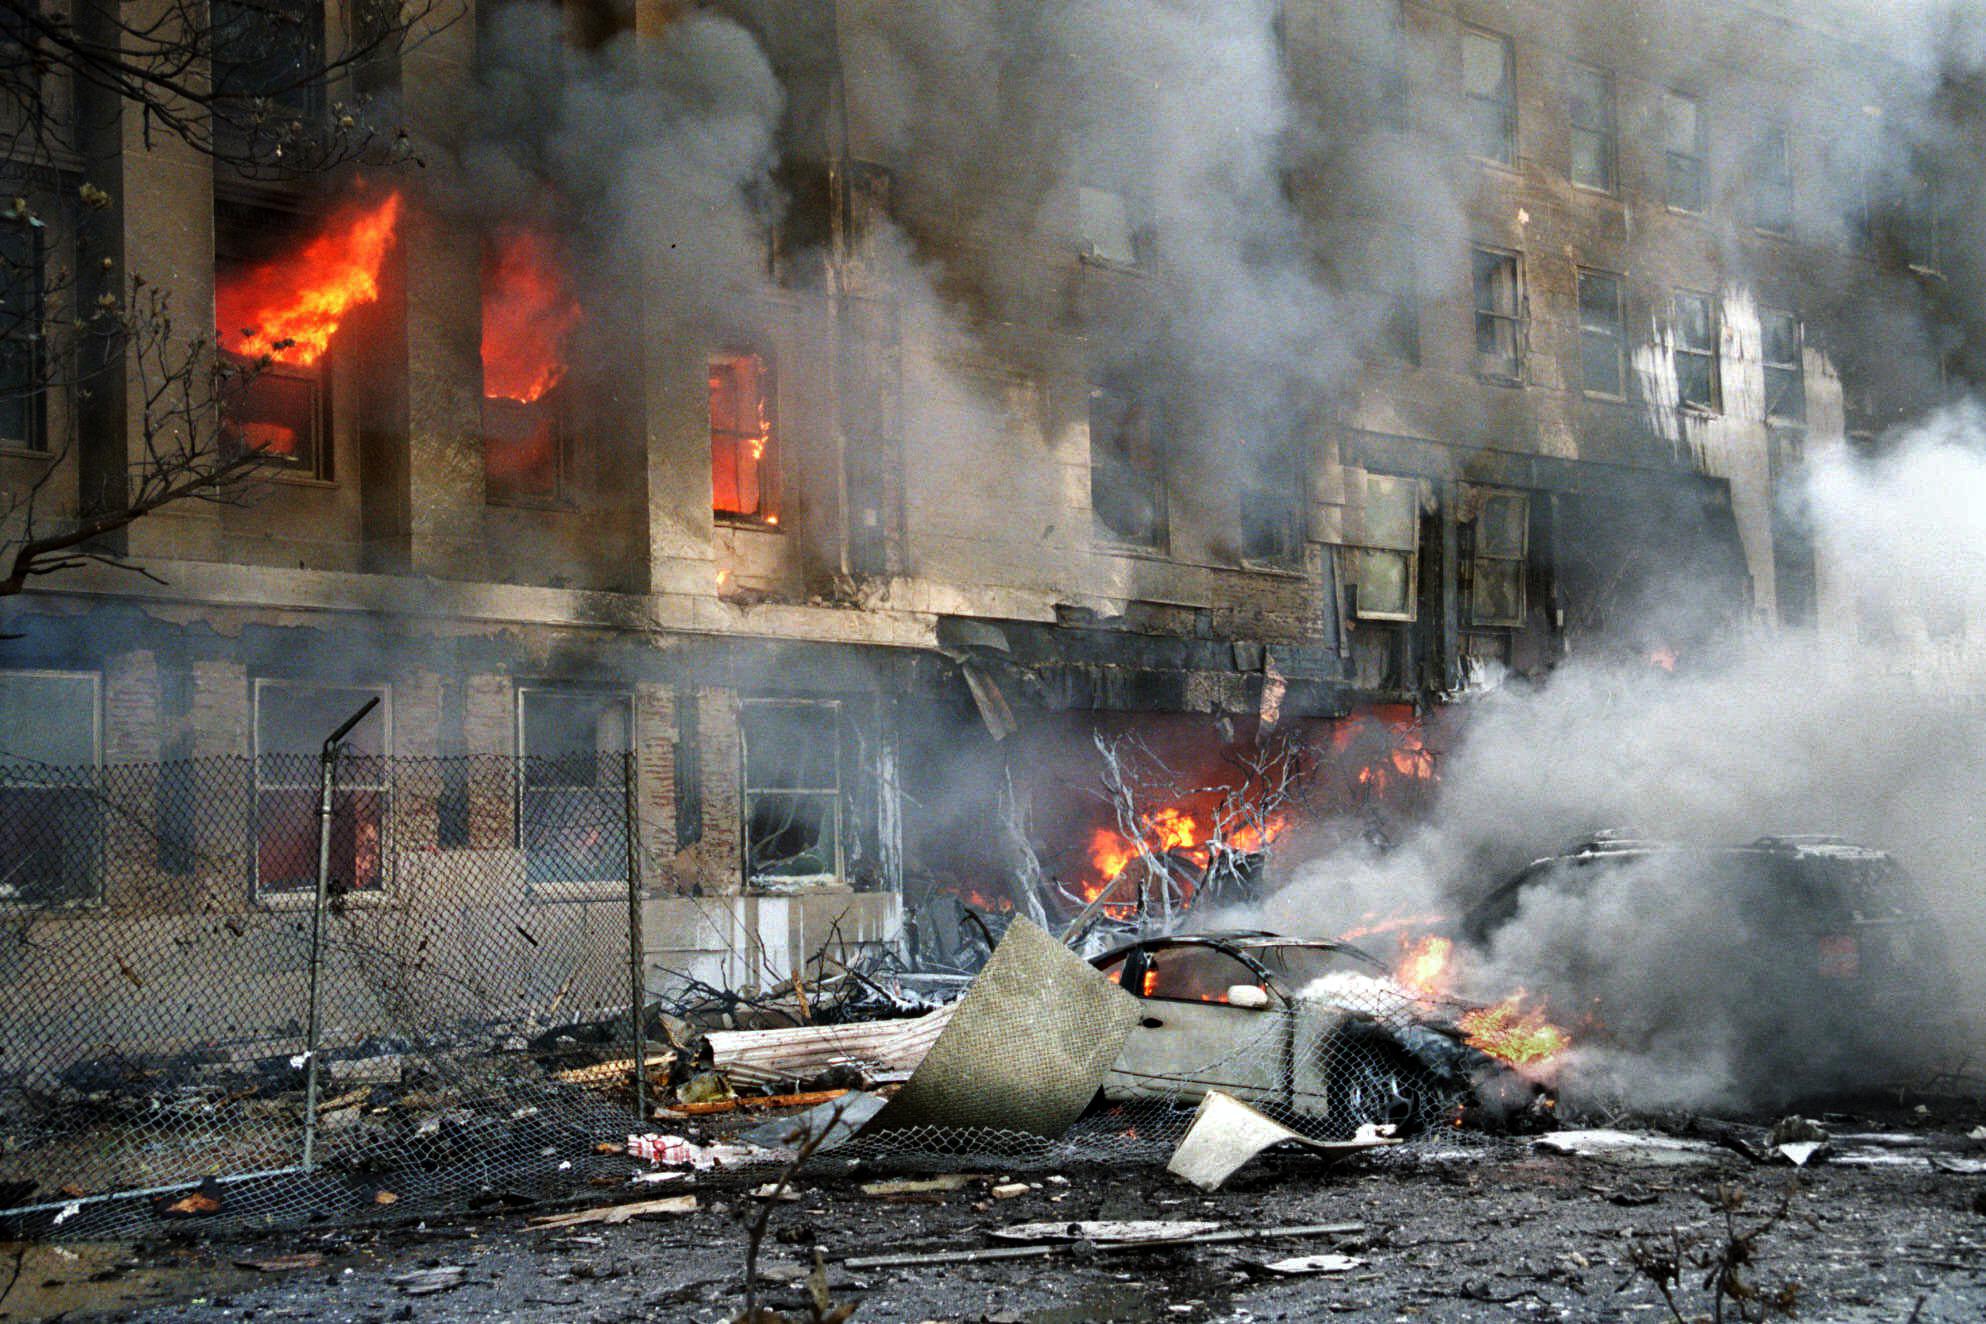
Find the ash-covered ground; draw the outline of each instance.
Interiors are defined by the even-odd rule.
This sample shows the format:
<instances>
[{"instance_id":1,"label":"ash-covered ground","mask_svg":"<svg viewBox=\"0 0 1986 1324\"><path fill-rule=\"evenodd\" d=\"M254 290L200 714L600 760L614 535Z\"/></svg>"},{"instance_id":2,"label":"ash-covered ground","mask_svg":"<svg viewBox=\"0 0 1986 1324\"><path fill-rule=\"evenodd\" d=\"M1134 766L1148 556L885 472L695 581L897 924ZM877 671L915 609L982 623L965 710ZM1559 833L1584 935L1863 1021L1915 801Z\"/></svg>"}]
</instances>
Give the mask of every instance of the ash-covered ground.
<instances>
[{"instance_id":1,"label":"ash-covered ground","mask_svg":"<svg viewBox=\"0 0 1986 1324\"><path fill-rule=\"evenodd\" d=\"M1149 1166L974 1174L958 1190L876 1196L862 1186L904 1174L864 1171L797 1177L797 1200L776 1202L760 1255L766 1303L791 1319L809 1319L802 1277L818 1246L832 1301L863 1321L1675 1319L1711 1318L1717 1305L1695 1260L1751 1252L1739 1275L1761 1298L1724 1305L1724 1319L1755 1318L1767 1299L1796 1306L1799 1318L1834 1321L1975 1321L1986 1316L1986 1141L1968 1134L1986 1118L1986 1100L1968 1099L1823 1115L1831 1152L1802 1169L1759 1163L1731 1148L1730 1130L1677 1121L1655 1132L1663 1148L1634 1147L1602 1157L1551 1153L1530 1140L1442 1136L1331 1166L1306 1156L1269 1154L1208 1196ZM192 1230L138 1244L41 1246L0 1250L1 1319L432 1321L731 1320L741 1311L748 1226L758 1216L760 1171L629 1188L585 1190L578 1209L695 1191L698 1209L610 1225L533 1229L545 1208L216 1238ZM1358 1231L1254 1242L1124 1251L1080 1243L1042 1258L887 1269L848 1268L846 1260L904 1252L955 1252L991 1246L994 1230L1032 1221L1207 1220L1231 1230L1356 1223ZM1265 1263L1329 1252L1357 1261L1338 1273L1280 1278ZM1683 1262L1671 1309L1649 1271L1680 1250ZM994 1187L1024 1182L1026 1192L995 1199Z\"/></svg>"}]
</instances>

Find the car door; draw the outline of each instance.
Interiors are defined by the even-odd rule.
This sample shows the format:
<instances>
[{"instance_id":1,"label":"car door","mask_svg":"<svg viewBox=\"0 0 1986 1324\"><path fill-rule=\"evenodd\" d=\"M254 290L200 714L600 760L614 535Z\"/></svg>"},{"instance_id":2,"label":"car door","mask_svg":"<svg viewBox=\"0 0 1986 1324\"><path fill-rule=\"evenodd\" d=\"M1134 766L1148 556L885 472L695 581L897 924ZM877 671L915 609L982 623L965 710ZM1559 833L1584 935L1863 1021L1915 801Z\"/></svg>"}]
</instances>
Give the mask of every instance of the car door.
<instances>
[{"instance_id":1,"label":"car door","mask_svg":"<svg viewBox=\"0 0 1986 1324\"><path fill-rule=\"evenodd\" d=\"M1147 950L1142 968L1129 967L1134 986L1127 989L1141 999L1140 1015L1105 1083L1106 1096L1115 1099L1178 1099L1192 1103L1214 1088L1254 1103L1278 1100L1286 1092L1289 1024L1278 995L1266 989L1259 974L1230 953L1203 944L1180 944ZM1268 1006L1236 1006L1228 1000L1228 989L1238 986L1262 989Z\"/></svg>"}]
</instances>

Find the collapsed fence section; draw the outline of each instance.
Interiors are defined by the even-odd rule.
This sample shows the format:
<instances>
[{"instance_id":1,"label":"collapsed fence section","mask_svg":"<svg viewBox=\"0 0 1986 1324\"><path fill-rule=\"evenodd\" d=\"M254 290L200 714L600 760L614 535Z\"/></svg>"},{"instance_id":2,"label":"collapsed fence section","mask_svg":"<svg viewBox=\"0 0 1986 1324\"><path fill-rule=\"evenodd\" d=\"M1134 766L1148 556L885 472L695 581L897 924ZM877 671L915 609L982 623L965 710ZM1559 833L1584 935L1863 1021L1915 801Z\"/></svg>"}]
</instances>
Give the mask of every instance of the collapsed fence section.
<instances>
[{"instance_id":1,"label":"collapsed fence section","mask_svg":"<svg viewBox=\"0 0 1986 1324\"><path fill-rule=\"evenodd\" d=\"M267 757L76 769L0 763L0 1071L0 1226L28 1233L114 1230L165 1212L287 1221L356 1200L385 1203L573 1180L640 1115L641 1043L631 1013L640 992L639 876L626 755L544 758Z\"/></svg>"}]
</instances>

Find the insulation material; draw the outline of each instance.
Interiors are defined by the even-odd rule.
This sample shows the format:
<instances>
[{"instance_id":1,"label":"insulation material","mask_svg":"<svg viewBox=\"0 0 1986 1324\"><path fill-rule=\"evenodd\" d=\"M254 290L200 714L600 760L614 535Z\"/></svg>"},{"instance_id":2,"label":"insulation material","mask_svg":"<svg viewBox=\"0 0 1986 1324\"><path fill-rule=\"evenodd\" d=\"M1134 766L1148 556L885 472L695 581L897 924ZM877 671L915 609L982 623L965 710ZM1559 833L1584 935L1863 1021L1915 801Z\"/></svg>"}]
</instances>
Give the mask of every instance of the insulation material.
<instances>
[{"instance_id":1,"label":"insulation material","mask_svg":"<svg viewBox=\"0 0 1986 1324\"><path fill-rule=\"evenodd\" d=\"M1203 1097L1192 1123L1167 1165L1168 1171L1207 1192L1218 1189L1233 1173L1271 1146L1290 1141L1320 1154L1335 1155L1397 1144L1390 1126L1363 1125L1351 1140L1323 1142L1310 1139L1221 1091L1210 1091Z\"/></svg>"},{"instance_id":2,"label":"insulation material","mask_svg":"<svg viewBox=\"0 0 1986 1324\"><path fill-rule=\"evenodd\" d=\"M1067 1132L1096 1094L1139 1014L1137 1001L1039 927L1017 918L913 1075L864 1132L870 1135L925 1126L979 1128L1057 1138Z\"/></svg>"}]
</instances>

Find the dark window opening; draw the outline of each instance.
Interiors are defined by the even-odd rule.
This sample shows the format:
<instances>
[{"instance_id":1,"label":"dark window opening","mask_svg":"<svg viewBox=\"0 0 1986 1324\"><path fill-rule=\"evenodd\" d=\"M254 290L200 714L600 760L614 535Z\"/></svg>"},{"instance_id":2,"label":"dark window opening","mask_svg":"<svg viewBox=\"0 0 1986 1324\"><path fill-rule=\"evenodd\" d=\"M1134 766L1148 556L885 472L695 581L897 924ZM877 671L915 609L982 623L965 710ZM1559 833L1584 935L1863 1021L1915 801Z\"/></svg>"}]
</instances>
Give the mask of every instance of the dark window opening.
<instances>
[{"instance_id":1,"label":"dark window opening","mask_svg":"<svg viewBox=\"0 0 1986 1324\"><path fill-rule=\"evenodd\" d=\"M673 753L673 785L675 805L675 847L679 852L702 840L704 829L699 722L699 699L693 692L679 691L675 697L676 735Z\"/></svg>"},{"instance_id":2,"label":"dark window opening","mask_svg":"<svg viewBox=\"0 0 1986 1324\"><path fill-rule=\"evenodd\" d=\"M1616 399L1625 397L1625 322L1620 277L1581 269L1578 274L1578 289L1582 388L1586 393Z\"/></svg>"},{"instance_id":3,"label":"dark window opening","mask_svg":"<svg viewBox=\"0 0 1986 1324\"><path fill-rule=\"evenodd\" d=\"M216 139L225 152L250 151L256 161L280 162L278 151L297 123L321 120L325 112L326 23L323 0L213 0L211 7L212 37L212 81Z\"/></svg>"},{"instance_id":4,"label":"dark window opening","mask_svg":"<svg viewBox=\"0 0 1986 1324\"><path fill-rule=\"evenodd\" d=\"M1477 248L1472 254L1477 363L1479 376L1504 384L1520 384L1523 378L1525 327L1520 261L1516 255Z\"/></svg>"},{"instance_id":5,"label":"dark window opening","mask_svg":"<svg viewBox=\"0 0 1986 1324\"><path fill-rule=\"evenodd\" d=\"M746 351L713 355L709 361L709 417L714 514L727 519L776 526L779 520L773 481L777 460L776 392L772 369L763 357Z\"/></svg>"},{"instance_id":6,"label":"dark window opening","mask_svg":"<svg viewBox=\"0 0 1986 1324\"><path fill-rule=\"evenodd\" d=\"M386 751L390 707L384 690L263 680L256 683L254 707L256 888L262 895L314 889L317 863L320 754L325 738L371 698L384 702L349 734L338 765L333 807L330 880L334 891L377 891L385 885L384 836L390 800Z\"/></svg>"},{"instance_id":7,"label":"dark window opening","mask_svg":"<svg viewBox=\"0 0 1986 1324\"><path fill-rule=\"evenodd\" d=\"M1662 130L1665 159L1666 203L1672 210L1700 214L1705 208L1707 186L1706 173L1706 127L1700 102L1696 98L1668 91L1663 97Z\"/></svg>"},{"instance_id":8,"label":"dark window opening","mask_svg":"<svg viewBox=\"0 0 1986 1324\"><path fill-rule=\"evenodd\" d=\"M1515 162L1516 108L1514 89L1514 56L1511 38L1488 32L1470 31L1463 33L1463 74L1468 148L1476 157L1507 166Z\"/></svg>"},{"instance_id":9,"label":"dark window opening","mask_svg":"<svg viewBox=\"0 0 1986 1324\"><path fill-rule=\"evenodd\" d=\"M1753 154L1750 176L1752 186L1753 225L1760 230L1782 235L1792 232L1794 197L1788 134L1783 125L1768 126Z\"/></svg>"},{"instance_id":10,"label":"dark window opening","mask_svg":"<svg viewBox=\"0 0 1986 1324\"><path fill-rule=\"evenodd\" d=\"M533 883L624 881L627 876L625 775L632 728L632 697L625 693L590 693L526 687L518 691L518 749L522 760L516 842L525 855L528 880Z\"/></svg>"},{"instance_id":11,"label":"dark window opening","mask_svg":"<svg viewBox=\"0 0 1986 1324\"><path fill-rule=\"evenodd\" d=\"M1806 401L1804 383L1802 329L1799 321L1792 313L1768 310L1761 312L1761 347L1765 392L1765 413L1769 419L1799 422L1806 421Z\"/></svg>"},{"instance_id":12,"label":"dark window opening","mask_svg":"<svg viewBox=\"0 0 1986 1324\"><path fill-rule=\"evenodd\" d=\"M838 882L844 875L841 815L840 703L833 701L747 700L741 704L739 718L743 748L745 865L747 885L759 886Z\"/></svg>"},{"instance_id":13,"label":"dark window opening","mask_svg":"<svg viewBox=\"0 0 1986 1324\"><path fill-rule=\"evenodd\" d=\"M1239 489L1242 554L1245 562L1285 568L1299 564L1302 559L1305 503L1302 467L1291 445L1256 447Z\"/></svg>"},{"instance_id":14,"label":"dark window opening","mask_svg":"<svg viewBox=\"0 0 1986 1324\"><path fill-rule=\"evenodd\" d=\"M1616 165L1617 156L1616 103L1613 78L1608 71L1576 65L1570 71L1570 117L1572 132L1570 177L1573 184L1611 194L1617 186Z\"/></svg>"},{"instance_id":15,"label":"dark window opening","mask_svg":"<svg viewBox=\"0 0 1986 1324\"><path fill-rule=\"evenodd\" d=\"M1089 396L1091 505L1100 529L1109 540L1141 548L1162 549L1167 542L1167 517L1164 475L1162 410L1144 387L1123 383L1094 387Z\"/></svg>"},{"instance_id":16,"label":"dark window opening","mask_svg":"<svg viewBox=\"0 0 1986 1324\"><path fill-rule=\"evenodd\" d=\"M1675 296L1672 357L1679 405L1711 412L1719 410L1721 397L1719 320L1714 302L1707 294L1679 293Z\"/></svg>"},{"instance_id":17,"label":"dark window opening","mask_svg":"<svg viewBox=\"0 0 1986 1324\"><path fill-rule=\"evenodd\" d=\"M45 315L43 257L39 231L24 221L0 221L0 445L40 450L47 448L43 417L42 335Z\"/></svg>"},{"instance_id":18,"label":"dark window opening","mask_svg":"<svg viewBox=\"0 0 1986 1324\"><path fill-rule=\"evenodd\" d=\"M1374 348L1384 357L1412 366L1418 366L1421 358L1421 332L1418 271L1410 241L1402 237L1382 245L1367 268L1377 304L1377 317L1373 340Z\"/></svg>"}]
</instances>

